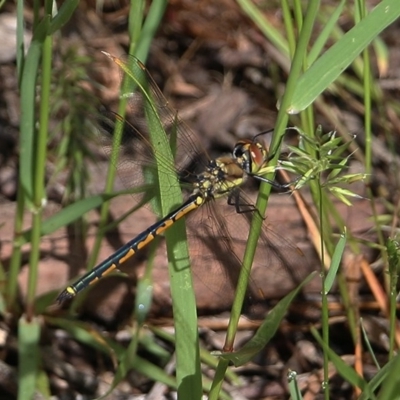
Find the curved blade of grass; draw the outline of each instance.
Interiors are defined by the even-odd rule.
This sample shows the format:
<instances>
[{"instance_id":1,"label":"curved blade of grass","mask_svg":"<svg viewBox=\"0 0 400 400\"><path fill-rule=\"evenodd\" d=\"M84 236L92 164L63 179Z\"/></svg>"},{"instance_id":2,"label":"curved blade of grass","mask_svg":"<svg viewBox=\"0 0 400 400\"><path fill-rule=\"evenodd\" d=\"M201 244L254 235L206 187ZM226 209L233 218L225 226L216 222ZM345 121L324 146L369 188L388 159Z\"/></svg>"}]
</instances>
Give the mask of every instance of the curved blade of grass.
<instances>
[{"instance_id":1,"label":"curved blade of grass","mask_svg":"<svg viewBox=\"0 0 400 400\"><path fill-rule=\"evenodd\" d=\"M370 339L367 332L365 328L365 326L362 316L360 319L360 326L363 340L365 341L365 346L368 353L376 367L380 371L381 367L371 343Z\"/></svg>"},{"instance_id":2,"label":"curved blade of grass","mask_svg":"<svg viewBox=\"0 0 400 400\"><path fill-rule=\"evenodd\" d=\"M90 326L90 324L81 322L74 321L74 323L67 319L60 318L46 317L46 321L50 324L61 327L62 329L66 331L76 340L110 357L114 363L124 357L129 350L112 340L105 338ZM162 382L172 388L176 389L176 381L165 373L165 371L148 361L136 355L135 363L130 367L135 369L138 372L158 382ZM160 355L165 359L166 353L162 348L154 349L153 350L144 345L152 354ZM106 396L108 392L107 393L102 396ZM112 386L111 391L114 386Z\"/></svg>"},{"instance_id":3,"label":"curved blade of grass","mask_svg":"<svg viewBox=\"0 0 400 400\"><path fill-rule=\"evenodd\" d=\"M320 336L318 332L315 328L311 328L311 332L320 345L323 347L324 351L328 356L330 360L334 365L338 373L348 382L352 385L361 389L366 393L368 392L370 396L373 396L373 393L369 391L367 383L353 368L348 365L333 351L329 347L323 340Z\"/></svg>"},{"instance_id":4,"label":"curved blade of grass","mask_svg":"<svg viewBox=\"0 0 400 400\"><path fill-rule=\"evenodd\" d=\"M89 324L84 322L76 321L75 320L72 324L70 319L47 317L46 316L46 320L49 324L57 326L61 328L70 334L73 338L82 343L87 345L108 356L112 359L115 364L116 358L117 356L113 350L108 344L102 335Z\"/></svg>"},{"instance_id":5,"label":"curved blade of grass","mask_svg":"<svg viewBox=\"0 0 400 400\"><path fill-rule=\"evenodd\" d=\"M105 194L97 195L80 200L62 209L61 211L45 220L41 227L41 235L48 235L76 220L88 212L100 206L107 201L122 194L131 193L141 193L146 190L147 186L142 186L133 190ZM31 234L31 228L21 235L21 245L30 242Z\"/></svg>"},{"instance_id":6,"label":"curved blade of grass","mask_svg":"<svg viewBox=\"0 0 400 400\"><path fill-rule=\"evenodd\" d=\"M346 2L346 0L341 0L340 4L336 8L334 12L331 15L328 21L324 23L323 28L321 32L318 36L309 53L307 57L307 61L309 65L313 64L323 49L330 36L330 35L336 24L340 16Z\"/></svg>"},{"instance_id":7,"label":"curved blade of grass","mask_svg":"<svg viewBox=\"0 0 400 400\"><path fill-rule=\"evenodd\" d=\"M54 34L57 30L61 29L70 19L78 5L80 1L78 0L69 0L67 1L62 3L62 4L57 14L56 14L51 22L49 32L50 34Z\"/></svg>"},{"instance_id":8,"label":"curved blade of grass","mask_svg":"<svg viewBox=\"0 0 400 400\"><path fill-rule=\"evenodd\" d=\"M290 114L298 113L306 108L332 83L371 42L375 37L400 16L400 4L398 0L383 0L362 20L329 49L300 77L287 112Z\"/></svg>"},{"instance_id":9,"label":"curved blade of grass","mask_svg":"<svg viewBox=\"0 0 400 400\"><path fill-rule=\"evenodd\" d=\"M275 29L273 25L266 19L263 13L252 1L248 0L236 0L242 9L249 17L259 28L266 38L268 38L279 51L281 53L287 57L289 57L289 50L288 46L287 41L278 29Z\"/></svg>"},{"instance_id":10,"label":"curved blade of grass","mask_svg":"<svg viewBox=\"0 0 400 400\"><path fill-rule=\"evenodd\" d=\"M146 59L152 41L156 33L164 14L165 10L167 6L168 2L167 0L155 0L152 1L142 28L138 43L136 49L135 54L139 59L144 60ZM134 18L129 17L129 21L134 21ZM134 28L132 26L131 32Z\"/></svg>"},{"instance_id":11,"label":"curved blade of grass","mask_svg":"<svg viewBox=\"0 0 400 400\"><path fill-rule=\"evenodd\" d=\"M172 228L165 232L167 248L170 281L173 306L176 341L178 398L201 398L202 392L202 387L197 326L197 312L190 265L185 224L184 219L173 224ZM157 144L156 154L165 154L165 150L168 149L168 157L173 165L173 155L162 124L151 100L146 114L152 138L152 145ZM177 175L165 182L159 180L160 195L162 215L166 215L175 205L183 202ZM159 170L165 168L164 162L158 162ZM169 196L172 187L176 189L173 196Z\"/></svg>"},{"instance_id":12,"label":"curved blade of grass","mask_svg":"<svg viewBox=\"0 0 400 400\"><path fill-rule=\"evenodd\" d=\"M240 366L248 362L264 348L275 334L278 328L280 323L284 317L288 308L295 297L305 284L309 283L315 276L317 274L314 272L307 277L301 284L282 299L268 314L264 321L250 341L245 344L241 350L230 353L222 353L220 357L233 363L236 367Z\"/></svg>"},{"instance_id":13,"label":"curved blade of grass","mask_svg":"<svg viewBox=\"0 0 400 400\"><path fill-rule=\"evenodd\" d=\"M197 314L189 260L189 253L187 245L186 233L184 221L180 220L175 223L165 233L169 263L169 270L176 336L178 396L182 398L201 398L202 392L200 362L197 327ZM145 111L152 145L154 149L158 171L158 176L166 176L172 169L174 164L172 151L154 102L147 88L147 78L144 67L140 62L134 62L129 66L121 60L106 53L105 54L117 63L127 76L131 79L141 92L145 101ZM165 215L182 202L182 194L179 188L178 176L170 174L167 182L158 179L158 186L160 198L160 214ZM157 154L162 154L162 160L157 159ZM167 166L166 160L170 160Z\"/></svg>"},{"instance_id":14,"label":"curved blade of grass","mask_svg":"<svg viewBox=\"0 0 400 400\"><path fill-rule=\"evenodd\" d=\"M379 387L385 387L379 397L379 400L383 398L390 399L395 399L399 397L392 394L392 397L387 397L394 388L396 389L395 394L398 394L398 389L399 385L398 380L398 376L393 376L398 373L400 367L399 364L400 355L398 354L380 369L377 373L369 382L365 391L361 395L358 400L367 400L372 398L374 399L378 398L376 396L372 397L370 393L374 393ZM388 392L386 392L385 388L386 384L388 387Z\"/></svg>"},{"instance_id":15,"label":"curved blade of grass","mask_svg":"<svg viewBox=\"0 0 400 400\"><path fill-rule=\"evenodd\" d=\"M126 364L125 360L129 359L129 354L133 346L138 346L139 336L135 335L132 339L128 349L113 341L107 340L108 344L114 351L117 354L120 361L118 369L115 377L110 388L98 399L109 398L109 395L118 383L125 377L129 371L133 369L139 373L157 382L160 382L177 391L177 384L176 379L170 376L161 368L136 354L131 364ZM148 349L147 346L140 341L142 346ZM129 369L124 370L125 367Z\"/></svg>"}]
</instances>

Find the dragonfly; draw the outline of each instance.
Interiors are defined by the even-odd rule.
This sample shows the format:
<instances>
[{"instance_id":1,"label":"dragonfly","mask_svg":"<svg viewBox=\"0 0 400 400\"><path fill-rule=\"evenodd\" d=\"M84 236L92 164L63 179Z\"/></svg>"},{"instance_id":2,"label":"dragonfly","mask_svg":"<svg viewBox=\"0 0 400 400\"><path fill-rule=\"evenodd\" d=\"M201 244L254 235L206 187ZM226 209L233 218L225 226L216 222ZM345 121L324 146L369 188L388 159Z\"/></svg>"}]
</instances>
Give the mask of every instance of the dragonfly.
<instances>
[{"instance_id":1,"label":"dragonfly","mask_svg":"<svg viewBox=\"0 0 400 400\"><path fill-rule=\"evenodd\" d=\"M188 193L185 201L169 213L150 226L63 290L57 297L57 303L63 303L73 298L86 288L113 271L118 270L121 265L161 235L177 221L190 215L207 205L215 204L219 198L227 198L227 203L239 215L247 216L257 211L254 205L247 199L242 187L251 179L261 182L265 182L282 190L287 190L293 182L286 184L281 184L266 178L265 174L275 170L268 165L274 156L262 142L261 138L267 132L263 132L250 139L241 139L235 144L231 153L211 160L196 136L177 116L146 68L138 59L131 57L127 61L110 56L122 69L129 68L139 75L142 74L147 84L147 89L156 106L159 117L166 129L167 134L171 140L172 132L177 135L175 154L175 170L170 172L178 175L183 190ZM135 177L125 186L134 186L143 182L144 171L153 163L156 156L163 161L163 154L156 154L147 133L143 133L146 129L144 115L138 115L136 119L138 128L128 124L132 136L140 142L135 156L131 155L119 162L118 169L124 170L128 168L140 177ZM225 241L225 248L231 249L231 240L226 223L219 213L213 210L211 219L215 219L218 231L220 240ZM147 106L142 93L138 91L129 98L132 109L143 111ZM283 264L287 263L279 251L274 250ZM281 237L286 249L291 246ZM266 247L273 249L272 245L266 243ZM169 179L160 175L159 179Z\"/></svg>"}]
</instances>

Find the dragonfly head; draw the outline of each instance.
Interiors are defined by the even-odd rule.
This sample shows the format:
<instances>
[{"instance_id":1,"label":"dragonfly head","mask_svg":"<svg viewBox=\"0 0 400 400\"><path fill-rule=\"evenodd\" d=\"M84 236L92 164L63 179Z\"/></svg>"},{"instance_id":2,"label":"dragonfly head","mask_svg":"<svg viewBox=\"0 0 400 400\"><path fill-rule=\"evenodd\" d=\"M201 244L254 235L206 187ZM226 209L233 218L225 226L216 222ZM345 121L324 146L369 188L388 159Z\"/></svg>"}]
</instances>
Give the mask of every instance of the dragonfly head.
<instances>
[{"instance_id":1,"label":"dragonfly head","mask_svg":"<svg viewBox=\"0 0 400 400\"><path fill-rule=\"evenodd\" d=\"M233 150L233 156L236 161L240 166L247 174L252 175L257 174L265 165L269 159L267 150L261 143L250 140L243 139L237 142Z\"/></svg>"}]
</instances>

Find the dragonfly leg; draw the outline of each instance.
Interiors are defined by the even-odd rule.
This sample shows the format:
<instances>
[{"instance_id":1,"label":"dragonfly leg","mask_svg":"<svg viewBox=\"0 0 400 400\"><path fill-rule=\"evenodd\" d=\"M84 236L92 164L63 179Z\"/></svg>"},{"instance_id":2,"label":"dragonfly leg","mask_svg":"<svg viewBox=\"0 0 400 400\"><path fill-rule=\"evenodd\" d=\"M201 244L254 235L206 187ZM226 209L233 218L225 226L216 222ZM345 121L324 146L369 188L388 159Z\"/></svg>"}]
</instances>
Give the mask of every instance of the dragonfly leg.
<instances>
[{"instance_id":1,"label":"dragonfly leg","mask_svg":"<svg viewBox=\"0 0 400 400\"><path fill-rule=\"evenodd\" d=\"M229 194L227 202L229 206L234 206L237 213L240 214L256 212L259 214L260 218L264 220L265 218L260 213L258 209L254 204L250 204L245 202L241 202L240 195L240 193L237 189Z\"/></svg>"},{"instance_id":2,"label":"dragonfly leg","mask_svg":"<svg viewBox=\"0 0 400 400\"><path fill-rule=\"evenodd\" d=\"M253 178L258 180L269 184L275 188L280 190L284 190L289 191L290 187L298 183L301 178L302 177L299 177L294 180L284 184L281 184L277 182L261 176L255 175L251 175Z\"/></svg>"}]
</instances>

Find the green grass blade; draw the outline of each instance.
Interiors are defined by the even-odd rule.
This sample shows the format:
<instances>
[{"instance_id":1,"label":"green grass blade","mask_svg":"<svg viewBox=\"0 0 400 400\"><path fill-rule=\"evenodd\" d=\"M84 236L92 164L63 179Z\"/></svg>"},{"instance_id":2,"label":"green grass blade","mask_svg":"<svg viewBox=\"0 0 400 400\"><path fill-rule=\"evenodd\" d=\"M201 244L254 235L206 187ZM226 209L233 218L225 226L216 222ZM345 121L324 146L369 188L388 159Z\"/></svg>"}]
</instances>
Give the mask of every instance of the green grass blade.
<instances>
[{"instance_id":1,"label":"green grass blade","mask_svg":"<svg viewBox=\"0 0 400 400\"><path fill-rule=\"evenodd\" d=\"M319 334L315 328L311 328L311 332L314 337L323 348L325 353L327 354L330 360L334 365L338 373L348 382L355 387L357 387L366 392L368 391L368 386L366 381L360 376L357 373L353 368L348 365L333 351L329 347L322 339ZM369 394L372 395L372 393Z\"/></svg>"},{"instance_id":2,"label":"green grass blade","mask_svg":"<svg viewBox=\"0 0 400 400\"><path fill-rule=\"evenodd\" d=\"M380 369L375 376L371 379L366 388L361 395L358 400L376 399L376 396L371 397L371 393L374 393L379 387L383 387L389 385L386 393L385 387L379 397L379 400L383 398L381 395L387 398L392 399L397 399L399 396L387 397L393 389L393 383L395 388L397 388L396 394L398 394L398 377L393 375L398 375L399 367L399 360L400 356L399 353L396 357L391 360ZM389 377L392 379L390 381Z\"/></svg>"},{"instance_id":3,"label":"green grass blade","mask_svg":"<svg viewBox=\"0 0 400 400\"><path fill-rule=\"evenodd\" d=\"M328 272L326 275L324 282L324 293L327 294L329 293L335 280L341 261L346 243L347 239L346 230L341 236L335 248L332 258L330 267Z\"/></svg>"},{"instance_id":4,"label":"green grass blade","mask_svg":"<svg viewBox=\"0 0 400 400\"><path fill-rule=\"evenodd\" d=\"M397 237L395 238L390 238L390 236L387 240L386 245L388 263L389 283L389 321L390 331L389 338L390 340L389 357L392 358L395 352L396 340L397 315L398 293L398 286L400 266L400 244Z\"/></svg>"},{"instance_id":5,"label":"green grass blade","mask_svg":"<svg viewBox=\"0 0 400 400\"><path fill-rule=\"evenodd\" d=\"M264 348L275 334L278 328L280 323L286 314L288 308L295 297L303 287L313 279L316 274L312 273L295 289L287 295L270 311L262 324L259 328L254 336L238 351L226 353L222 353L222 358L231 362L237 367L241 366L248 362Z\"/></svg>"},{"instance_id":6,"label":"green grass blade","mask_svg":"<svg viewBox=\"0 0 400 400\"><path fill-rule=\"evenodd\" d=\"M302 400L303 398L298 384L297 377L297 373L294 371L289 370L287 375L288 377L288 386L290 395L292 400Z\"/></svg>"},{"instance_id":7,"label":"green grass blade","mask_svg":"<svg viewBox=\"0 0 400 400\"><path fill-rule=\"evenodd\" d=\"M164 370L148 361L136 355L133 363L128 364L124 361L131 350L131 345L127 348L112 340L103 337L98 331L94 330L90 324L76 321L72 324L70 320L61 318L46 317L47 322L63 329L69 333L75 340L90 347L111 358L115 364L118 359L120 362L114 381L108 391L102 395L102 399L109 394L121 379L125 377L127 372L132 369L156 381L161 382L175 389L177 388L175 379L170 377ZM138 337L134 337L130 343L140 339L142 346L156 357L165 359L165 351L161 348L151 348Z\"/></svg>"},{"instance_id":8,"label":"green grass blade","mask_svg":"<svg viewBox=\"0 0 400 400\"><path fill-rule=\"evenodd\" d=\"M78 201L64 208L58 213L55 215L50 217L44 221L41 226L41 236L50 234L76 220L81 217L86 213L100 206L105 202L117 196L120 193L112 193L110 194L105 194L89 197ZM30 242L32 233L31 228L22 233L21 238L21 245Z\"/></svg>"},{"instance_id":9,"label":"green grass blade","mask_svg":"<svg viewBox=\"0 0 400 400\"><path fill-rule=\"evenodd\" d=\"M362 336L365 342L367 350L368 350L369 354L375 365L378 370L382 369L375 353L370 340L369 338L363 322L363 320L364 319L360 318L360 326L362 334Z\"/></svg>"},{"instance_id":10,"label":"green grass blade","mask_svg":"<svg viewBox=\"0 0 400 400\"><path fill-rule=\"evenodd\" d=\"M34 162L32 166L33 191L32 196L33 205L32 222L31 249L29 257L29 266L28 283L26 301L27 318L30 319L34 313L34 308L33 306L36 294L36 289L38 277L38 270L40 255L40 235L43 211L43 206L46 201L45 180L46 158L47 154L49 113L51 72L52 50L52 37L47 35L43 42L42 50L41 87L40 89L41 93L39 115L39 129L34 139L33 156Z\"/></svg>"},{"instance_id":11,"label":"green grass blade","mask_svg":"<svg viewBox=\"0 0 400 400\"><path fill-rule=\"evenodd\" d=\"M285 110L291 114L297 113L305 109L331 84L372 41L375 37L400 16L400 4L398 0L384 0L373 9L369 15L348 32L319 58L303 75L299 80L289 107Z\"/></svg>"},{"instance_id":12,"label":"green grass blade","mask_svg":"<svg viewBox=\"0 0 400 400\"><path fill-rule=\"evenodd\" d=\"M19 365L18 372L19 376L18 381L18 400L33 399L35 393L40 357L39 345L40 337L40 322L35 319L28 321L23 317L21 317L18 324L18 345Z\"/></svg>"},{"instance_id":13,"label":"green grass blade","mask_svg":"<svg viewBox=\"0 0 400 400\"><path fill-rule=\"evenodd\" d=\"M135 54L139 59L144 61L147 57L150 46L162 19L163 18L168 1L166 0L154 0L151 4L145 21L143 25L139 41L136 48Z\"/></svg>"},{"instance_id":14,"label":"green grass blade","mask_svg":"<svg viewBox=\"0 0 400 400\"><path fill-rule=\"evenodd\" d=\"M45 17L37 27L34 33L34 37L30 46L26 57L21 79L21 98L20 151L20 168L19 181L23 189L27 200L32 202L33 192L33 176L34 166L33 162L34 156L35 114L36 81L38 72L43 42L46 36L50 21L50 17Z\"/></svg>"},{"instance_id":15,"label":"green grass blade","mask_svg":"<svg viewBox=\"0 0 400 400\"><path fill-rule=\"evenodd\" d=\"M17 19L17 40L16 57L17 63L18 79L20 83L25 59L25 51L24 32L25 28L24 9L24 0L18 0L17 3L16 15Z\"/></svg>"},{"instance_id":16,"label":"green grass blade","mask_svg":"<svg viewBox=\"0 0 400 400\"><path fill-rule=\"evenodd\" d=\"M113 382L107 392L103 394L100 398L106 398L120 381L125 378L128 371L134 369L141 374L150 378L156 381L163 383L176 390L176 380L168 375L164 370L148 361L136 355L133 360L129 357L133 346L137 346L139 340L141 340L141 345L154 355L165 359L165 351L161 348L150 348L147 344L142 342L141 337L137 335L133 337L128 349L112 340L105 338L97 331L92 328L90 324L76 321L72 324L69 319L47 317L47 322L60 327L66 331L76 340L81 343L93 348L111 358L114 363L119 360L118 368Z\"/></svg>"},{"instance_id":17,"label":"green grass blade","mask_svg":"<svg viewBox=\"0 0 400 400\"><path fill-rule=\"evenodd\" d=\"M321 32L318 36L309 53L307 59L308 64L312 65L316 60L326 44L329 38L331 33L335 26L340 16L346 2L346 0L341 0L340 4L336 8L330 17L328 21L324 24Z\"/></svg>"},{"instance_id":18,"label":"green grass blade","mask_svg":"<svg viewBox=\"0 0 400 400\"><path fill-rule=\"evenodd\" d=\"M69 21L80 2L79 0L70 0L63 2L60 8L54 18L51 22L49 32L51 34L53 34L60 29Z\"/></svg>"},{"instance_id":19,"label":"green grass blade","mask_svg":"<svg viewBox=\"0 0 400 400\"><path fill-rule=\"evenodd\" d=\"M289 59L289 52L288 45L286 40L279 31L279 30L274 28L265 17L258 7L252 1L248 0L236 0L242 9L249 17L258 27L265 37L269 39L272 43L278 50L280 53L286 55Z\"/></svg>"},{"instance_id":20,"label":"green grass blade","mask_svg":"<svg viewBox=\"0 0 400 400\"><path fill-rule=\"evenodd\" d=\"M18 288L18 276L21 264L21 235L24 219L25 205L28 204L32 208L34 175L33 171L34 147L35 125L35 115L36 83L43 42L45 39L50 20L47 16L34 29L34 35L26 57L21 53L21 49L24 49L23 40L23 15L22 2L18 2L18 25L17 29L18 35L19 47L17 53L19 84L21 95L20 106L21 104L21 112L19 146L19 167L17 202L17 208L14 225L14 239L12 256L10 263L8 280L5 295L8 310L13 310L16 306L15 300Z\"/></svg>"},{"instance_id":21,"label":"green grass blade","mask_svg":"<svg viewBox=\"0 0 400 400\"><path fill-rule=\"evenodd\" d=\"M201 398L202 392L199 349L197 327L197 313L192 280L184 220L178 221L165 233L169 263L169 269L176 336L178 398ZM170 175L168 180L157 179L160 198L160 211L163 216L183 201L177 175L173 176L169 172L174 164L172 152L156 107L147 88L147 77L141 65L135 62L130 66L113 57L109 56L117 63L138 88L141 92L145 101L145 111L152 145L156 160L158 172L158 177ZM162 155L162 159L157 158L158 154Z\"/></svg>"}]
</instances>

